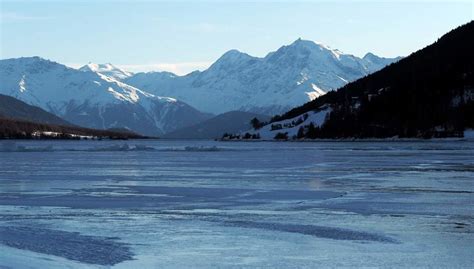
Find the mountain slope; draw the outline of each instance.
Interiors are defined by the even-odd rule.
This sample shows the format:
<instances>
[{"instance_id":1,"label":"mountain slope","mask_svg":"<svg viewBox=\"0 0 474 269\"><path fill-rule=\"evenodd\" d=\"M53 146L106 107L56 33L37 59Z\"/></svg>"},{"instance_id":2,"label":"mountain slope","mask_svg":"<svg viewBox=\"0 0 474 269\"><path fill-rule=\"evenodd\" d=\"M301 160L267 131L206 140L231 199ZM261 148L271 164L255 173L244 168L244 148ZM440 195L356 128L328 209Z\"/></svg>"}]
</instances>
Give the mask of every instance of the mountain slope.
<instances>
[{"instance_id":1,"label":"mountain slope","mask_svg":"<svg viewBox=\"0 0 474 269\"><path fill-rule=\"evenodd\" d=\"M99 73L79 71L54 62L37 57L28 57L15 59L0 60L0 76L2 80L0 87L0 93L14 97L32 105L37 106L57 115L74 124L86 127L99 129L118 128L127 128L146 135L156 136L206 119L210 116L195 109L184 103L172 98L156 96Z\"/></svg>"},{"instance_id":2,"label":"mountain slope","mask_svg":"<svg viewBox=\"0 0 474 269\"><path fill-rule=\"evenodd\" d=\"M237 133L248 130L251 128L250 120L256 117L261 121L268 121L271 117L249 112L235 111L231 111L216 116L210 119L198 124L180 129L164 135L163 138L186 139L210 139L221 138L224 133Z\"/></svg>"},{"instance_id":3,"label":"mountain slope","mask_svg":"<svg viewBox=\"0 0 474 269\"><path fill-rule=\"evenodd\" d=\"M71 125L70 123L53 114L50 113L38 107L32 106L25 103L12 97L0 94L0 117L5 118L23 120L27 121L47 124L64 125Z\"/></svg>"},{"instance_id":4,"label":"mountain slope","mask_svg":"<svg viewBox=\"0 0 474 269\"><path fill-rule=\"evenodd\" d=\"M124 82L158 95L170 96L182 100L203 111L214 113L220 113L235 110L251 111L266 114L272 114L284 112L293 107L314 99L328 91L341 87L348 82L364 76L398 59L388 59L369 54L362 59L351 55L344 54L321 44L299 39L290 45L284 46L262 58L254 57L236 50L228 51L206 70L202 72L194 72L182 77L167 73L139 73L125 79Z\"/></svg>"},{"instance_id":5,"label":"mountain slope","mask_svg":"<svg viewBox=\"0 0 474 269\"><path fill-rule=\"evenodd\" d=\"M312 138L319 137L335 138L340 137L407 137L460 136L465 129L474 127L474 49L474 21L459 27L443 36L438 41L375 73L347 85L335 92L331 92L302 106L293 109L281 116L272 118L274 122L297 117L303 114L329 106L332 110L326 122L317 130L304 136Z\"/></svg>"}]
</instances>

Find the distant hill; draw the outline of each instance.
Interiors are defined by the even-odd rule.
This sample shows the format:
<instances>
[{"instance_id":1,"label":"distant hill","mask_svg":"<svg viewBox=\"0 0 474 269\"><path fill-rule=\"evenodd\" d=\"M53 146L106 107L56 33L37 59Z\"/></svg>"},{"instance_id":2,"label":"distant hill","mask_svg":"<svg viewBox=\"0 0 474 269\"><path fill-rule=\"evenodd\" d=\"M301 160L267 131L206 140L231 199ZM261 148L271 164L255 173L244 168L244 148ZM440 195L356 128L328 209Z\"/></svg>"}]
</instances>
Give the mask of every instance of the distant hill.
<instances>
[{"instance_id":1,"label":"distant hill","mask_svg":"<svg viewBox=\"0 0 474 269\"><path fill-rule=\"evenodd\" d=\"M49 124L64 125L73 125L68 122L57 116L42 109L38 107L27 104L26 103L12 97L0 94L0 117L5 118L24 120L32 122Z\"/></svg>"},{"instance_id":2,"label":"distant hill","mask_svg":"<svg viewBox=\"0 0 474 269\"><path fill-rule=\"evenodd\" d=\"M351 83L303 105L295 108L280 116L275 116L271 121L274 126L278 123L299 117L306 113L323 113L330 111L320 126L315 125L310 128L304 123L300 124L298 132L300 137L319 138L369 137L438 137L461 136L465 129L474 127L474 20L453 30L437 40L436 42L381 70ZM285 129L278 125L278 132L285 133ZM289 127L294 128L290 123Z\"/></svg>"},{"instance_id":3,"label":"distant hill","mask_svg":"<svg viewBox=\"0 0 474 269\"><path fill-rule=\"evenodd\" d=\"M123 139L146 138L142 136L131 132L118 132L114 131L90 129L72 126L65 126L41 123L36 123L17 119L3 118L0 117L0 139L30 139L34 138L45 139L68 139L91 138Z\"/></svg>"},{"instance_id":4,"label":"distant hill","mask_svg":"<svg viewBox=\"0 0 474 269\"><path fill-rule=\"evenodd\" d=\"M0 139L5 138L13 138L17 139L30 138L57 138L66 139L86 137L93 137L117 139L138 138L144 137L125 129L109 130L100 130L84 128L75 126L64 120L38 107L32 106L25 103L12 97L0 94Z\"/></svg>"},{"instance_id":5,"label":"distant hill","mask_svg":"<svg viewBox=\"0 0 474 269\"><path fill-rule=\"evenodd\" d=\"M237 111L232 111L221 114L203 122L192 126L177 130L173 132L164 135L163 138L188 139L208 139L221 138L224 133L237 133L246 131L252 128L250 121L255 117L261 121L267 121L271 118L268 116L249 112Z\"/></svg>"}]
</instances>

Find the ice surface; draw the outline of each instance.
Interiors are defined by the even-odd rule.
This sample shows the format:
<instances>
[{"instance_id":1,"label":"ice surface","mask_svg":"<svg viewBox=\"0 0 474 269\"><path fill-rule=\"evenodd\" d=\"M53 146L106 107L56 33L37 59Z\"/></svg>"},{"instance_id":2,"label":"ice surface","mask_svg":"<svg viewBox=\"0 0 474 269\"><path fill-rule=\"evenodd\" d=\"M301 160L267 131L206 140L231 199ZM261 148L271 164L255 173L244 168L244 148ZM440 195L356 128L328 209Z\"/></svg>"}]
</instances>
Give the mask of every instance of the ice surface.
<instances>
[{"instance_id":1,"label":"ice surface","mask_svg":"<svg viewBox=\"0 0 474 269\"><path fill-rule=\"evenodd\" d=\"M2 144L0 152L0 268L255 268L396 267L471 268L473 264L474 184L474 141L468 139L456 141L368 142L308 142L302 143L183 141L128 141L124 144L113 141L17 141Z\"/></svg>"}]
</instances>

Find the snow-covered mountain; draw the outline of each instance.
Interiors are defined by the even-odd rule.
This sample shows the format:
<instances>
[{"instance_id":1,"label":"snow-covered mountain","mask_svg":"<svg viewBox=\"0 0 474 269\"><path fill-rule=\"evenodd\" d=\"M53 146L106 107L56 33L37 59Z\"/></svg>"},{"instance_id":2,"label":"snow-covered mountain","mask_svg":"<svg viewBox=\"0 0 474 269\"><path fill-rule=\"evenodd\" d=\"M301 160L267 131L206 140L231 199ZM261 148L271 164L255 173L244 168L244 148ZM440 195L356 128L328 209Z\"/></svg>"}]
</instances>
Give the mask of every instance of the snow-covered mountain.
<instances>
[{"instance_id":1,"label":"snow-covered mountain","mask_svg":"<svg viewBox=\"0 0 474 269\"><path fill-rule=\"evenodd\" d=\"M78 69L81 71L90 72L94 72L99 73L104 75L118 80L122 80L132 76L134 74L132 73L124 70L113 65L109 63L103 64L90 63Z\"/></svg>"},{"instance_id":2,"label":"snow-covered mountain","mask_svg":"<svg viewBox=\"0 0 474 269\"><path fill-rule=\"evenodd\" d=\"M349 55L315 42L298 39L288 46L284 46L262 58L254 57L236 50L229 51L223 55L208 69L202 72L197 71L184 76L177 76L173 74L160 72L138 73L124 79L126 83L158 95L169 96L186 102L200 110L217 114L228 111L237 110L249 111L267 114L277 114L316 98L331 90L335 90L349 82L373 72L398 59L381 58L370 53L363 58Z\"/></svg>"},{"instance_id":3,"label":"snow-covered mountain","mask_svg":"<svg viewBox=\"0 0 474 269\"><path fill-rule=\"evenodd\" d=\"M158 135L200 122L210 117L210 115L203 113L184 103L173 98L156 96L121 82L113 78L97 72L85 72L70 68L55 62L36 57L27 57L25 58L0 60L0 93L14 97L31 105L37 106L55 114L70 122L81 126L93 128L127 128L146 135Z\"/></svg>"}]
</instances>

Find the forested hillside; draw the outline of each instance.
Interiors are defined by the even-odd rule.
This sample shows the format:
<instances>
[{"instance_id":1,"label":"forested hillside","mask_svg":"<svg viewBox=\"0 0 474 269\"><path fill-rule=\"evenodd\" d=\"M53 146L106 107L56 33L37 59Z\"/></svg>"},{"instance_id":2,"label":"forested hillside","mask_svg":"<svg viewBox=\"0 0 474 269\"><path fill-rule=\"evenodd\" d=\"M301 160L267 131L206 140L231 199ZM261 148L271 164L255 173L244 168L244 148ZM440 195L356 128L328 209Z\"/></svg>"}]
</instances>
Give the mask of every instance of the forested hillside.
<instances>
[{"instance_id":1,"label":"forested hillside","mask_svg":"<svg viewBox=\"0 0 474 269\"><path fill-rule=\"evenodd\" d=\"M293 109L283 115L273 117L272 122L293 118L313 110L317 110L326 105L330 105L332 109L325 122L321 127L308 132L308 126L303 127L304 137L315 138L374 137L436 137L461 136L465 128L474 128L474 22L470 22L451 31L432 44L391 65L375 73L350 83L336 91L331 92L304 105Z\"/></svg>"}]
</instances>

